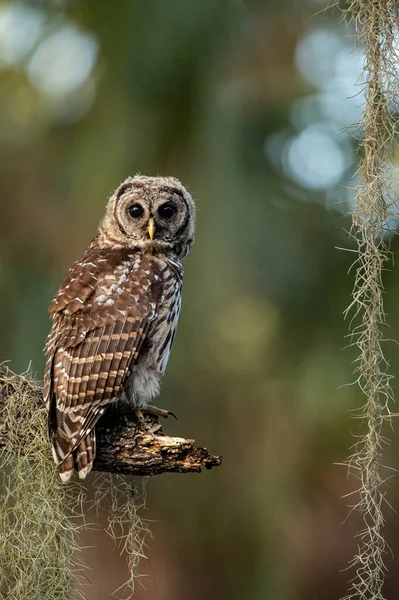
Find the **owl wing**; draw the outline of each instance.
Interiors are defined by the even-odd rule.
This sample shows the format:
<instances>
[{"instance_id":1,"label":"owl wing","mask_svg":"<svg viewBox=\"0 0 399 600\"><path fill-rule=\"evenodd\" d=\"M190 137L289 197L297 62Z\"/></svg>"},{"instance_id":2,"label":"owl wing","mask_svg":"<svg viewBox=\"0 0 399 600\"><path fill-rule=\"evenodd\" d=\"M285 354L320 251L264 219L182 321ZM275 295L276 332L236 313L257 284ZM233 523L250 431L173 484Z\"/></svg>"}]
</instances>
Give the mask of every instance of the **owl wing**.
<instances>
[{"instance_id":1,"label":"owl wing","mask_svg":"<svg viewBox=\"0 0 399 600\"><path fill-rule=\"evenodd\" d=\"M46 370L44 395L49 399L49 429L53 444L53 454L64 480L71 476L76 459L80 476L85 476L91 467L95 452L95 440L93 428L108 404L117 399L137 358L154 316L161 293L159 279L147 259L108 252L85 257L69 272L50 308L54 321L46 346L48 361Z\"/></svg>"}]
</instances>

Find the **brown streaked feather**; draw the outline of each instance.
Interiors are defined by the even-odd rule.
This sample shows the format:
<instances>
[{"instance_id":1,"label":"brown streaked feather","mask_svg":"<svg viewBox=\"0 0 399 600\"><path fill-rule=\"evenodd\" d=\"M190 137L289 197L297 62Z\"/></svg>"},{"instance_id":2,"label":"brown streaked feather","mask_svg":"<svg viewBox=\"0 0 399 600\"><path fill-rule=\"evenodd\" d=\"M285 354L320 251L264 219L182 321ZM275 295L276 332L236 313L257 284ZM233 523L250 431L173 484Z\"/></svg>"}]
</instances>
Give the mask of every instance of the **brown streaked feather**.
<instances>
[{"instance_id":1,"label":"brown streaked feather","mask_svg":"<svg viewBox=\"0 0 399 600\"><path fill-rule=\"evenodd\" d=\"M86 444L86 440L88 436L84 437L77 447L76 456L77 467L78 471L82 471L83 469L87 469L88 462Z\"/></svg>"},{"instance_id":2,"label":"brown streaked feather","mask_svg":"<svg viewBox=\"0 0 399 600\"><path fill-rule=\"evenodd\" d=\"M81 260L75 262L68 272L60 287L59 291L49 307L49 314L57 313L66 309L71 313L77 312L83 308L84 304L93 293L100 273L107 272L111 267L111 261L107 261L107 253L97 247L94 241ZM103 258L103 262L99 263L99 258Z\"/></svg>"},{"instance_id":3,"label":"brown streaked feather","mask_svg":"<svg viewBox=\"0 0 399 600\"><path fill-rule=\"evenodd\" d=\"M97 422L102 415L106 409L106 405L104 408L100 406L95 408L88 414L86 422L85 427L81 429L76 440L75 447L73 451L74 454L82 440L86 438L88 434L90 434L94 428Z\"/></svg>"},{"instance_id":4,"label":"brown streaked feather","mask_svg":"<svg viewBox=\"0 0 399 600\"><path fill-rule=\"evenodd\" d=\"M87 344L88 347L84 357L85 359L82 363L82 381L77 391L78 397L75 404L83 404L85 400L89 382L93 367L95 364L95 358L98 354L98 351L105 328L106 327L92 330L87 335L83 343Z\"/></svg>"},{"instance_id":5,"label":"brown streaked feather","mask_svg":"<svg viewBox=\"0 0 399 600\"><path fill-rule=\"evenodd\" d=\"M128 377L147 333L160 297L159 277L152 280L153 267L147 262L141 269L131 268L132 262L138 260L137 255L107 251L107 259L100 251L96 258L91 251L68 274L50 308L54 323L46 344L47 360L44 389L47 400L51 402L53 417L48 421L53 442L56 461L65 477L82 452L81 466L82 473L89 472L95 453L95 438L82 444L91 433L97 421L109 403L116 400ZM121 274L127 273L130 277L124 277L124 286L116 293L109 293L113 278L117 281ZM115 292L118 286L114 285L111 292ZM111 300L105 304L104 299ZM71 463L70 456L75 457Z\"/></svg>"},{"instance_id":6,"label":"brown streaked feather","mask_svg":"<svg viewBox=\"0 0 399 600\"><path fill-rule=\"evenodd\" d=\"M114 329L108 351L113 356L108 371L108 375L104 385L105 389L104 394L104 399L111 400L114 389L118 395L122 384L128 377L130 370L130 366L134 359L134 355L130 346L136 347L136 343L139 338L138 333L139 325L142 319L136 319L133 323L126 317L125 321L118 323L119 327Z\"/></svg>"},{"instance_id":7,"label":"brown streaked feather","mask_svg":"<svg viewBox=\"0 0 399 600\"><path fill-rule=\"evenodd\" d=\"M78 444L76 451L76 465L80 478L85 478L91 470L93 465L92 444L92 434L90 433Z\"/></svg>"},{"instance_id":8,"label":"brown streaked feather","mask_svg":"<svg viewBox=\"0 0 399 600\"><path fill-rule=\"evenodd\" d=\"M60 476L63 482L67 482L72 476L74 469L74 459L73 455L69 455L60 465L59 463L59 470Z\"/></svg>"},{"instance_id":9,"label":"brown streaked feather","mask_svg":"<svg viewBox=\"0 0 399 600\"><path fill-rule=\"evenodd\" d=\"M82 379L83 377L88 378L89 374L88 371L87 358L91 356L90 350L91 348L91 341L93 336L89 334L83 341L80 345L76 347L76 350L74 354L74 359L78 361L75 376L76 380L73 387L73 393L74 399L71 404L71 406L76 406L79 402L79 393L83 393L84 385L87 381L86 379Z\"/></svg>"},{"instance_id":10,"label":"brown streaked feather","mask_svg":"<svg viewBox=\"0 0 399 600\"><path fill-rule=\"evenodd\" d=\"M113 323L103 328L90 332L88 338L93 340L90 345L96 348L96 354L88 357L97 359L83 365L82 377L86 376L88 379L79 384L66 375L60 375L58 382L58 393L62 398L66 387L66 394L64 402L59 407L57 411L57 428L55 432L62 451L61 460L69 454L75 451L83 438L82 431L86 435L94 426L103 411L99 412L100 407L117 399L120 389L126 378L130 364L134 358L136 347L135 341L138 337L138 332L130 331L126 340L118 335L118 339L112 339L113 332L120 330L120 323ZM81 348L87 344L83 343L62 354L66 359L66 368L72 364L74 358L81 358ZM115 377L111 388L107 393L106 384L113 363L116 371L120 371L117 384ZM83 386L85 397L80 399L81 387L75 387L75 384ZM142 321L136 318L135 324L137 330ZM65 429L69 435L65 438ZM117 358L121 354L123 358ZM71 408L76 410L70 412Z\"/></svg>"},{"instance_id":11,"label":"brown streaked feather","mask_svg":"<svg viewBox=\"0 0 399 600\"><path fill-rule=\"evenodd\" d=\"M94 454L95 450L95 429L92 429L92 430L88 435L86 438L86 443L87 459L89 464L93 463Z\"/></svg>"}]
</instances>

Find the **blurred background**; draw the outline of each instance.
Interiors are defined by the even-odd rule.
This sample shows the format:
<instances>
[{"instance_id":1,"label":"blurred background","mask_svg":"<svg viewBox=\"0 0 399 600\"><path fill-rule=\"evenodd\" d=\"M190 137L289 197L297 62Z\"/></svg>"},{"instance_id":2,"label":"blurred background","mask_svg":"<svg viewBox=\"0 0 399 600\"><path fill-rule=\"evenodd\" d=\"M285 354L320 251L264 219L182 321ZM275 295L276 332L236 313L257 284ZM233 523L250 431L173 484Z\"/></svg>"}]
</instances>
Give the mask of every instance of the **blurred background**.
<instances>
[{"instance_id":1,"label":"blurred background","mask_svg":"<svg viewBox=\"0 0 399 600\"><path fill-rule=\"evenodd\" d=\"M353 573L344 569L357 548L354 536L361 525L355 513L346 520L350 498L342 499L357 486L341 464L362 428L351 412L363 402L356 386L350 386L356 350L346 349L348 326L341 315L350 301L353 273L347 274L355 254L348 233L357 159L356 142L346 128L360 119L363 101L360 82L363 49L352 50L352 31L343 27L338 11L325 12L325 0L165 0L76 0L0 3L0 304L1 357L20 373L30 365L40 379L44 364L42 348L50 326L47 308L64 274L94 236L108 197L123 179L135 173L173 175L181 179L198 202L197 241L185 266L183 305L179 329L159 404L176 412L180 420L164 424L165 433L190 437L225 459L221 467L201 475L164 475L149 482L146 512L154 537L140 571L147 575L136 593L137 600L333 600L345 594ZM83 558L88 565L86 595L89 600L109 598L126 577L125 559L114 550L112 541L98 529L85 534ZM386 535L396 559L387 554L386 598L394 600L399 584L399 519L386 507ZM391 327L389 337L399 339L398 275L390 270L385 274L386 306ZM392 343L386 347L393 375L399 372L399 348ZM396 478L387 482L387 499L398 508L399 492ZM398 467L396 440L386 451L386 464Z\"/></svg>"}]
</instances>

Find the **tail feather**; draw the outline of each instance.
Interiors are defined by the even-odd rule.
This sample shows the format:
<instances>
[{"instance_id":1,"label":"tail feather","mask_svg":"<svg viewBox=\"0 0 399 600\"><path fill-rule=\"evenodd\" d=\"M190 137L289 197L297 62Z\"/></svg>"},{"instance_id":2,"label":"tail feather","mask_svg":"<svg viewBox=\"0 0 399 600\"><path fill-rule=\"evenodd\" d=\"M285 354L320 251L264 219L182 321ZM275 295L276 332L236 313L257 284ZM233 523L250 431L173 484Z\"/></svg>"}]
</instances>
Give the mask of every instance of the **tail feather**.
<instances>
[{"instance_id":1,"label":"tail feather","mask_svg":"<svg viewBox=\"0 0 399 600\"><path fill-rule=\"evenodd\" d=\"M73 455L69 455L61 464L58 465L59 473L61 479L64 483L68 482L71 478L73 474L74 468L74 459Z\"/></svg>"},{"instance_id":2,"label":"tail feather","mask_svg":"<svg viewBox=\"0 0 399 600\"><path fill-rule=\"evenodd\" d=\"M89 474L92 469L95 456L95 432L90 432L68 456L60 461L60 453L55 439L55 444L53 447L53 453L55 460L58 464L59 473L62 481L66 482L70 480L75 469L78 472L79 478L84 479Z\"/></svg>"}]
</instances>

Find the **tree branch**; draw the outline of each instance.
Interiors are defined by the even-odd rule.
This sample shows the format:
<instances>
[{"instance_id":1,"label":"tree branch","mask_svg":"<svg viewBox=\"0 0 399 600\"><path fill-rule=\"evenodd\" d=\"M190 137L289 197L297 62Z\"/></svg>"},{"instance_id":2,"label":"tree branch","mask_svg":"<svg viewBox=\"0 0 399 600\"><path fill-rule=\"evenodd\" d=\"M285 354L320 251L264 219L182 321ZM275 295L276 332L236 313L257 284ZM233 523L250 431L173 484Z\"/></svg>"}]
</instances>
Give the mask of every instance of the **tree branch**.
<instances>
[{"instance_id":1,"label":"tree branch","mask_svg":"<svg viewBox=\"0 0 399 600\"><path fill-rule=\"evenodd\" d=\"M135 414L130 412L124 414L117 410L103 416L96 427L97 447L97 455L94 465L94 470L145 476L171 472L185 473L190 472L201 472L202 468L210 469L221 464L221 457L210 455L205 448L195 447L195 440L178 437L170 437L163 434L157 416L147 415L145 426L137 421Z\"/></svg>"},{"instance_id":2,"label":"tree branch","mask_svg":"<svg viewBox=\"0 0 399 600\"><path fill-rule=\"evenodd\" d=\"M94 470L140 476L150 476L170 472L184 473L193 472L200 472L203 468L210 469L221 464L221 457L210 455L205 448L195 447L195 440L163 435L157 416L147 415L145 424L139 423L135 414L130 408L108 410L99 421L96 427L97 449ZM0 381L0 447L12 451L8 442L9 434L8 413L7 409L10 398L16 394L29 394L43 415L43 423L46 417L40 386L36 383L17 375L3 371Z\"/></svg>"}]
</instances>

